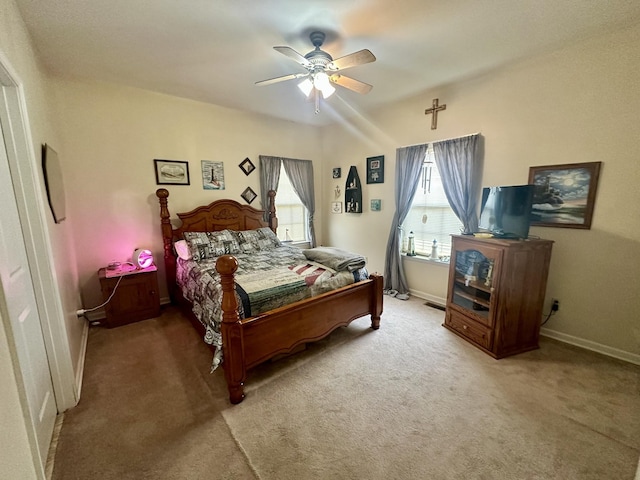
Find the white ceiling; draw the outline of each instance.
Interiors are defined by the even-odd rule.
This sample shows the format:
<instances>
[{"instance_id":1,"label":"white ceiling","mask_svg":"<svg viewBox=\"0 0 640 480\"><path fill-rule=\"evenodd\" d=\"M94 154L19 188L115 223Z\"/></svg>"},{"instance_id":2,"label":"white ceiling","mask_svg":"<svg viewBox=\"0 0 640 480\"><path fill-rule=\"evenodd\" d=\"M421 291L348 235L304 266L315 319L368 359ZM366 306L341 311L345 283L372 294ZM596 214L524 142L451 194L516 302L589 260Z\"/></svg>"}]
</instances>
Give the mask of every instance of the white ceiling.
<instances>
[{"instance_id":1,"label":"white ceiling","mask_svg":"<svg viewBox=\"0 0 640 480\"><path fill-rule=\"evenodd\" d=\"M640 23L640 1L636 0L106 0L16 0L44 64L54 73L133 86L246 111L262 113L297 122L323 126L336 120L339 116L360 113L440 85L470 77L515 60L557 48L563 44ZM367 47L377 58L377 62L348 69L347 75L375 86L368 95L361 95L338 87L338 93L322 104L320 114L315 115L313 105L306 101L293 80L267 86L254 86L255 81L305 71L298 64L271 48L276 45L288 45L303 55L313 49L307 34L316 28L328 34L323 49L336 58Z\"/></svg>"}]
</instances>

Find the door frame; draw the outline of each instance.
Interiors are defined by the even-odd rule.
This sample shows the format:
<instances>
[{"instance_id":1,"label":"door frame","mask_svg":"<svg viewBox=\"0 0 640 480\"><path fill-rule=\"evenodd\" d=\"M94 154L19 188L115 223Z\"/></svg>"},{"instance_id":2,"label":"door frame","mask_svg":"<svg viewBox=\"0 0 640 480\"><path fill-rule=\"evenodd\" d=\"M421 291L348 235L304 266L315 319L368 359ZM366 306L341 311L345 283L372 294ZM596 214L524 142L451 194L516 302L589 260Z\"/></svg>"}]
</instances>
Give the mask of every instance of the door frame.
<instances>
[{"instance_id":1,"label":"door frame","mask_svg":"<svg viewBox=\"0 0 640 480\"><path fill-rule=\"evenodd\" d=\"M2 125L9 166L32 279L42 331L44 338L58 412L62 412L76 405L79 398L79 392L76 386L59 286L56 279L50 238L46 222L42 185L38 174L39 168L30 131L23 83L2 51L0 51L0 121Z\"/></svg>"}]
</instances>

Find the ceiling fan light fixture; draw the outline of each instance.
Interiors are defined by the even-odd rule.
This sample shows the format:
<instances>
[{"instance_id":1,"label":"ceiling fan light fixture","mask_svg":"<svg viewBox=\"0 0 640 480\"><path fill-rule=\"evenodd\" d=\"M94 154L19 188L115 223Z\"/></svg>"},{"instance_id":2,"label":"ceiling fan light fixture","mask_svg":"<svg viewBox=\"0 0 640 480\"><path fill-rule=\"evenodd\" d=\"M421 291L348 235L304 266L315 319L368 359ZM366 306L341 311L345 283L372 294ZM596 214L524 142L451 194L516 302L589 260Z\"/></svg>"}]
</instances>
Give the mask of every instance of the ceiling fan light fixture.
<instances>
[{"instance_id":1,"label":"ceiling fan light fixture","mask_svg":"<svg viewBox=\"0 0 640 480\"><path fill-rule=\"evenodd\" d=\"M322 92L323 98L327 99L335 92L335 88L331 85L328 74L322 71L315 74L314 81L314 87Z\"/></svg>"},{"instance_id":2,"label":"ceiling fan light fixture","mask_svg":"<svg viewBox=\"0 0 640 480\"><path fill-rule=\"evenodd\" d=\"M310 96L314 86L313 82L308 78L305 78L303 81L298 84L298 88L308 97Z\"/></svg>"},{"instance_id":3,"label":"ceiling fan light fixture","mask_svg":"<svg viewBox=\"0 0 640 480\"><path fill-rule=\"evenodd\" d=\"M322 93L324 99L326 99L330 97L335 91L336 90L333 86L329 85L328 85L319 91L323 92Z\"/></svg>"}]
</instances>

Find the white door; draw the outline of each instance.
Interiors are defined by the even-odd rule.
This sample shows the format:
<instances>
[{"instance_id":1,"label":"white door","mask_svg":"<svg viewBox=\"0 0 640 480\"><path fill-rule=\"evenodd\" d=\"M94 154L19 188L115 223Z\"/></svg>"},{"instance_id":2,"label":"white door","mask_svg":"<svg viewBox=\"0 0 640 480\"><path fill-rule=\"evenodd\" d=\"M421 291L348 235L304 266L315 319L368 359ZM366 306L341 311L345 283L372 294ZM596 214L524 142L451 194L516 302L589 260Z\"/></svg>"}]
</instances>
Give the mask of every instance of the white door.
<instances>
[{"instance_id":1,"label":"white door","mask_svg":"<svg viewBox=\"0 0 640 480\"><path fill-rule=\"evenodd\" d=\"M42 468L45 464L57 412L50 370L36 302L35 294L27 258L26 249L12 183L7 156L4 138L0 133L0 301L5 304L0 306L7 314L10 324L7 334L15 346L19 367L16 376L23 389L28 410L27 429L38 451Z\"/></svg>"}]
</instances>

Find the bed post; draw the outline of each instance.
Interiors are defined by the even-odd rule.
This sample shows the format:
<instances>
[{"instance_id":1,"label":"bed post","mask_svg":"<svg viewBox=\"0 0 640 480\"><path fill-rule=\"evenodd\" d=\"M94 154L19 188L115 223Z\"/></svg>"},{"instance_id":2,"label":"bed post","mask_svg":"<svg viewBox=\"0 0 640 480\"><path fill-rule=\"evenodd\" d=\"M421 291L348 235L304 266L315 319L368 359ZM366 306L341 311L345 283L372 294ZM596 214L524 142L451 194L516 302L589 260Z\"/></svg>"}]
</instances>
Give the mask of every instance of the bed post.
<instances>
[{"instance_id":1,"label":"bed post","mask_svg":"<svg viewBox=\"0 0 640 480\"><path fill-rule=\"evenodd\" d=\"M383 286L384 280L382 275L373 272L369 277L373 282L373 294L371 297L371 328L375 330L379 329L380 325L380 318L383 311Z\"/></svg>"},{"instance_id":2,"label":"bed post","mask_svg":"<svg viewBox=\"0 0 640 480\"><path fill-rule=\"evenodd\" d=\"M244 398L243 387L246 375L242 326L238 311L238 305L235 293L235 287L234 274L238 267L238 263L235 257L228 255L222 255L216 262L216 269L221 276L223 317L221 327L221 331L223 346L223 366L229 393L229 399L232 404L239 404Z\"/></svg>"},{"instance_id":3,"label":"bed post","mask_svg":"<svg viewBox=\"0 0 640 480\"><path fill-rule=\"evenodd\" d=\"M267 207L269 227L275 233L277 233L278 221L276 216L275 201L276 191L270 189L268 192L268 209Z\"/></svg>"},{"instance_id":4,"label":"bed post","mask_svg":"<svg viewBox=\"0 0 640 480\"><path fill-rule=\"evenodd\" d=\"M176 300L175 296L176 282L176 260L172 250L173 234L173 229L170 220L170 214L168 208L168 201L169 191L163 188L159 188L156 192L160 205L161 228L163 238L165 271L167 282L168 293L172 302Z\"/></svg>"}]
</instances>

